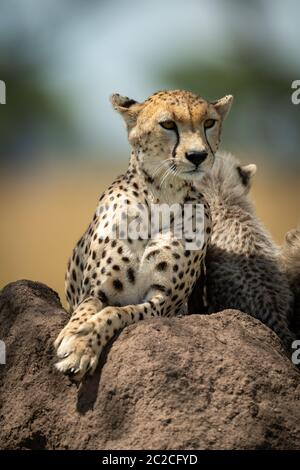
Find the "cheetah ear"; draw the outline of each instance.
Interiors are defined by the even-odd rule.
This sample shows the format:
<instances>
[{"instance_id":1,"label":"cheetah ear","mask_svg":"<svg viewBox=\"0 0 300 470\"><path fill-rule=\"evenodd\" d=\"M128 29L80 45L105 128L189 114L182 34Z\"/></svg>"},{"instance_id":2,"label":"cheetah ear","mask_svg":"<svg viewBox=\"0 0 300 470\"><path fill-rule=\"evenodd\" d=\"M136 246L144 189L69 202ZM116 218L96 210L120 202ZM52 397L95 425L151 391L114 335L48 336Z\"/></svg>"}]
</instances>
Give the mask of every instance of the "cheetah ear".
<instances>
[{"instance_id":1,"label":"cheetah ear","mask_svg":"<svg viewBox=\"0 0 300 470\"><path fill-rule=\"evenodd\" d=\"M225 119L229 112L233 101L233 96L231 95L227 95L222 98L218 100L212 102L217 111L220 115L223 121Z\"/></svg>"},{"instance_id":2,"label":"cheetah ear","mask_svg":"<svg viewBox=\"0 0 300 470\"><path fill-rule=\"evenodd\" d=\"M110 96L110 100L114 109L121 114L127 125L128 131L135 125L139 112L141 108L141 104L136 101L125 96L122 96L118 94L114 94Z\"/></svg>"},{"instance_id":3,"label":"cheetah ear","mask_svg":"<svg viewBox=\"0 0 300 470\"><path fill-rule=\"evenodd\" d=\"M295 247L300 248L300 224L297 228L292 229L286 233L285 238L285 244L290 246L291 247Z\"/></svg>"},{"instance_id":4,"label":"cheetah ear","mask_svg":"<svg viewBox=\"0 0 300 470\"><path fill-rule=\"evenodd\" d=\"M249 189L250 189L252 179L255 174L256 174L257 170L257 166L254 164L247 164L249 165L239 166L238 165L237 170L241 179L242 185Z\"/></svg>"}]
</instances>

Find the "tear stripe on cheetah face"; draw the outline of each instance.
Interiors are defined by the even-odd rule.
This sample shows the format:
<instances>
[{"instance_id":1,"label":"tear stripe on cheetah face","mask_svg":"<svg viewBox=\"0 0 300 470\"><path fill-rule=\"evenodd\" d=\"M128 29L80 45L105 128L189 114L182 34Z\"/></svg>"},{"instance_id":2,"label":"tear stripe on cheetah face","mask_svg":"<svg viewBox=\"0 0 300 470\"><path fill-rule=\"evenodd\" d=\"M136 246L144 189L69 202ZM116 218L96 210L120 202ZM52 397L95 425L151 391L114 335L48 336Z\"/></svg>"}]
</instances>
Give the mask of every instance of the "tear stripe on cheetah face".
<instances>
[{"instance_id":1,"label":"tear stripe on cheetah face","mask_svg":"<svg viewBox=\"0 0 300 470\"><path fill-rule=\"evenodd\" d=\"M254 207L248 198L247 194L251 185L251 179L256 170L255 165L242 166L236 158L229 154L218 153L216 157L215 165L200 183L196 183L196 187L203 193L210 206L213 226L211 242L208 248L206 260L207 276L207 293L210 312L215 312L225 309L232 308L237 309L256 317L276 332L290 352L291 343L294 338L289 328L289 323L293 308L293 297L285 274L282 270L279 259L279 249L273 241L270 235L256 216Z\"/></svg>"},{"instance_id":2,"label":"tear stripe on cheetah face","mask_svg":"<svg viewBox=\"0 0 300 470\"><path fill-rule=\"evenodd\" d=\"M113 105L124 117L129 133L129 141L133 147L128 172L116 179L100 198L94 217L87 230L74 248L66 274L66 293L72 317L55 342L59 361L56 367L62 372L73 376L75 380L81 380L87 372L94 372L100 353L110 339L127 325L154 316L171 316L185 313L188 298L200 272L204 272L204 260L211 230L210 210L202 194L194 188L192 179L188 180L179 173L192 162L184 163L185 153L189 150L201 150L200 145L210 145L212 149L203 160L195 174L195 180L199 169L204 174L212 165L214 152L219 138L222 120L230 108L231 98L227 97L211 104L187 92L159 92L141 104L114 94L112 99ZM185 204L204 206L203 235L204 244L197 250L186 249L187 238L177 238L172 224L169 230L156 234L151 240L115 239L107 235L107 228L119 225L120 203L125 199L132 210L131 217L135 217L134 209L138 203L148 207L152 204L180 203L184 215ZM180 142L176 142L176 137L158 123L158 119L166 119L171 111L176 115ZM209 119L214 112L218 122L212 134L207 133L207 141L205 144L202 130L204 115ZM176 159L176 171L162 173L160 166L170 158Z\"/></svg>"}]
</instances>

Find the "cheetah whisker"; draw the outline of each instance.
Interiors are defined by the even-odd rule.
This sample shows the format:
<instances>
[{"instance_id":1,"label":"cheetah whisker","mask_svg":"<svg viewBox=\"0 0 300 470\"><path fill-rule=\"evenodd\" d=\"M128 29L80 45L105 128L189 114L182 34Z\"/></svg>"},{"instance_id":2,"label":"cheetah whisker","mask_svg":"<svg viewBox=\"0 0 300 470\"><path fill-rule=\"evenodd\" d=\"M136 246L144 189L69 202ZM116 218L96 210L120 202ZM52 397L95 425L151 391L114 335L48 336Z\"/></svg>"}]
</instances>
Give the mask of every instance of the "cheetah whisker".
<instances>
[{"instance_id":1,"label":"cheetah whisker","mask_svg":"<svg viewBox=\"0 0 300 470\"><path fill-rule=\"evenodd\" d=\"M174 181L176 177L177 169L176 165L173 163L171 167L171 181Z\"/></svg>"},{"instance_id":2,"label":"cheetah whisker","mask_svg":"<svg viewBox=\"0 0 300 470\"><path fill-rule=\"evenodd\" d=\"M165 177L168 172L168 167L163 174L160 182L160 189L161 189L163 181Z\"/></svg>"},{"instance_id":3,"label":"cheetah whisker","mask_svg":"<svg viewBox=\"0 0 300 470\"><path fill-rule=\"evenodd\" d=\"M168 167L161 180L160 187L161 190L163 187L163 185L166 181L168 177L168 175L169 177L171 173L171 169L172 168Z\"/></svg>"},{"instance_id":4,"label":"cheetah whisker","mask_svg":"<svg viewBox=\"0 0 300 470\"><path fill-rule=\"evenodd\" d=\"M176 167L174 171L173 176L172 182L175 181L179 174L180 173L179 168Z\"/></svg>"},{"instance_id":5,"label":"cheetah whisker","mask_svg":"<svg viewBox=\"0 0 300 470\"><path fill-rule=\"evenodd\" d=\"M173 162L170 168L170 172L169 170L168 176L172 177L172 180L173 182L176 176L176 171L177 169L175 164ZM165 178L165 185L167 181L167 178Z\"/></svg>"},{"instance_id":6,"label":"cheetah whisker","mask_svg":"<svg viewBox=\"0 0 300 470\"><path fill-rule=\"evenodd\" d=\"M167 160L165 160L160 163L154 171L152 175L153 178L158 174L161 169L163 169L164 166L169 164L169 159Z\"/></svg>"}]
</instances>

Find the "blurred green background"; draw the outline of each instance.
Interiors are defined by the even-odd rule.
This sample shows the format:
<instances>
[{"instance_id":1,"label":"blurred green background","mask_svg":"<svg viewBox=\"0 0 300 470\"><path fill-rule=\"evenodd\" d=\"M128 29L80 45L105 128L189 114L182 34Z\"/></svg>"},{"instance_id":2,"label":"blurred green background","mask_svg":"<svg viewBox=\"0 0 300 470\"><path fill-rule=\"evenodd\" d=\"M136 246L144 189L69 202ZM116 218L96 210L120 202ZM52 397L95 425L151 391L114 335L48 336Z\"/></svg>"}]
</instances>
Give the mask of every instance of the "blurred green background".
<instances>
[{"instance_id":1,"label":"blurred green background","mask_svg":"<svg viewBox=\"0 0 300 470\"><path fill-rule=\"evenodd\" d=\"M300 198L300 106L293 105L291 99L293 81L300 78L299 29L300 3L296 0L209 0L163 0L127 0L0 0L0 80L5 80L7 92L6 105L0 105L0 202L1 219L0 248L0 286L18 278L29 278L46 282L62 294L64 270L71 249L86 227L95 207L98 195L112 179L126 168L129 152L125 131L120 120L111 109L107 96L115 91L141 101L158 89L179 88L191 90L210 100L232 93L235 97L234 105L224 128L222 148L237 154L245 163L256 162L259 169L252 195L259 214L277 241L281 242L285 232L300 220L299 202Z\"/></svg>"}]
</instances>

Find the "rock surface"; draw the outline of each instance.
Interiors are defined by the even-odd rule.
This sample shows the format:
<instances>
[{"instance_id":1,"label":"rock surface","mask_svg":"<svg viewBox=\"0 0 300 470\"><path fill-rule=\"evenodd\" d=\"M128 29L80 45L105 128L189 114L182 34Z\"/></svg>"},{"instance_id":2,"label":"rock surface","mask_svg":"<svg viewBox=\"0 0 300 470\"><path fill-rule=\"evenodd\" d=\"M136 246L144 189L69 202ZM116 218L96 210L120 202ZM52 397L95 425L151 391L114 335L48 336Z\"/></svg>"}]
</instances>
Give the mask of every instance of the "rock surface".
<instances>
[{"instance_id":1,"label":"rock surface","mask_svg":"<svg viewBox=\"0 0 300 470\"><path fill-rule=\"evenodd\" d=\"M68 318L61 306L57 294L43 284L27 281L18 281L3 288L0 297L0 339L5 341L7 349L7 365L0 365L0 448L5 449L271 449L300 449L300 375L285 355L276 336L266 327L245 314L230 310L211 315L193 315L181 318L147 320L126 328L112 344L95 375L89 378L78 388L53 368L54 361L53 340Z\"/></svg>"}]
</instances>

